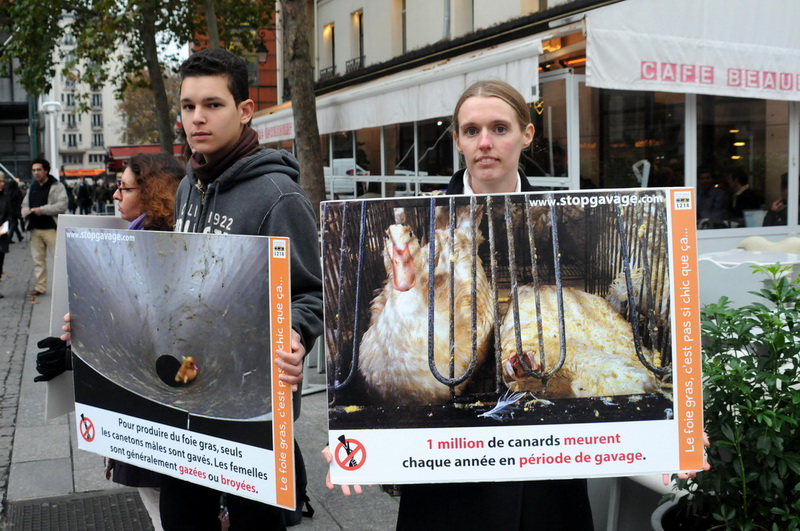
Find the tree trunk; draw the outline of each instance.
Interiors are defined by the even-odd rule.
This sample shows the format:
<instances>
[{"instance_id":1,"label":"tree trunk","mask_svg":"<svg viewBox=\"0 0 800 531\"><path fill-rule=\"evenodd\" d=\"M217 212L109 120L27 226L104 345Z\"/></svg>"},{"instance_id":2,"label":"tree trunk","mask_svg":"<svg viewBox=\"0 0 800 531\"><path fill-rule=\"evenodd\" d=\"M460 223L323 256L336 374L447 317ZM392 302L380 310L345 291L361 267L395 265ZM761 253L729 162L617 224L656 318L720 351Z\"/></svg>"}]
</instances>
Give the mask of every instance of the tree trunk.
<instances>
[{"instance_id":1,"label":"tree trunk","mask_svg":"<svg viewBox=\"0 0 800 531\"><path fill-rule=\"evenodd\" d=\"M313 81L313 72L311 51L309 41L313 25L309 21L308 10L313 7L312 0L283 0L282 8L287 61L287 73L291 88L291 99L293 112L295 133L295 152L301 168L300 184L307 193L318 216L319 216L319 204L324 198L324 177Z\"/></svg>"},{"instance_id":2,"label":"tree trunk","mask_svg":"<svg viewBox=\"0 0 800 531\"><path fill-rule=\"evenodd\" d=\"M157 127L160 147L162 152L172 154L173 150L174 133L173 129L174 123L171 117L161 66L158 59L158 51L156 41L155 20L153 15L143 10L139 30L146 61L150 85L155 100Z\"/></svg>"},{"instance_id":3,"label":"tree trunk","mask_svg":"<svg viewBox=\"0 0 800 531\"><path fill-rule=\"evenodd\" d=\"M204 0L205 15L209 39L209 47L213 49L220 48L220 44L219 33L217 25L217 21L214 4L214 0Z\"/></svg>"}]
</instances>

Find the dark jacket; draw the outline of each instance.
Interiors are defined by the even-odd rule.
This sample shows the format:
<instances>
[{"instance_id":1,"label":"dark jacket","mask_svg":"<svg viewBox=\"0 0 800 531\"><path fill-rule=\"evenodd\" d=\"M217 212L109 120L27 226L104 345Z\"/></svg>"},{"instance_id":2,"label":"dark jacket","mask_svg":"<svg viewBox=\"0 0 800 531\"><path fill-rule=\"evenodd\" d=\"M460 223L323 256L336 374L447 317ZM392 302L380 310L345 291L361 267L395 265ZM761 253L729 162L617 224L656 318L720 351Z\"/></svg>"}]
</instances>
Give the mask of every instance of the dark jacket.
<instances>
[{"instance_id":1,"label":"dark jacket","mask_svg":"<svg viewBox=\"0 0 800 531\"><path fill-rule=\"evenodd\" d=\"M4 234L0 234L0 255L9 252L9 246L11 226L11 221L13 217L13 209L10 194L7 193L7 188L0 192L0 225L3 225L3 223L8 222L8 231Z\"/></svg>"},{"instance_id":2,"label":"dark jacket","mask_svg":"<svg viewBox=\"0 0 800 531\"><path fill-rule=\"evenodd\" d=\"M446 191L447 195L460 195L464 193L463 176L466 170L464 169L460 169L454 174L448 184ZM538 188L531 185L526 176L524 176L520 171L521 185L521 192L528 192L540 190Z\"/></svg>"},{"instance_id":3,"label":"dark jacket","mask_svg":"<svg viewBox=\"0 0 800 531\"><path fill-rule=\"evenodd\" d=\"M23 215L27 216L29 229L48 229L55 230L57 216L66 212L68 201L65 187L52 175L48 175L47 180L42 186L34 179L23 201L22 207ZM37 216L27 211L36 207L41 208L42 214Z\"/></svg>"},{"instance_id":4,"label":"dark jacket","mask_svg":"<svg viewBox=\"0 0 800 531\"><path fill-rule=\"evenodd\" d=\"M190 164L177 192L175 211L175 231L290 237L291 261L292 326L301 336L307 352L312 349L315 339L322 333L322 286L318 231L315 215L308 197L294 181L299 174L299 164L289 152L266 149L236 161L203 191L198 188L198 182Z\"/></svg>"},{"instance_id":5,"label":"dark jacket","mask_svg":"<svg viewBox=\"0 0 800 531\"><path fill-rule=\"evenodd\" d=\"M6 180L4 192L8 195L11 205L11 215L17 219L21 219L21 209L24 195L21 191L18 182L12 178L7 180Z\"/></svg>"}]
</instances>

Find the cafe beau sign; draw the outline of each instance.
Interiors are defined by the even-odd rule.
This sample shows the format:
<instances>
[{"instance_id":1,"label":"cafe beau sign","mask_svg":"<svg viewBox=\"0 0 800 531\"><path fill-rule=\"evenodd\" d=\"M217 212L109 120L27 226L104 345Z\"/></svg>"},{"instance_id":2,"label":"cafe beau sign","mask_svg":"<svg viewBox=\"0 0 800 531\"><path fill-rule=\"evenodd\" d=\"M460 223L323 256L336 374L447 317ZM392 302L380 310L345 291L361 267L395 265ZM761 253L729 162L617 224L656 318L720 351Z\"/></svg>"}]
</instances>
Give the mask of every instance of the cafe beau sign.
<instances>
[{"instance_id":1,"label":"cafe beau sign","mask_svg":"<svg viewBox=\"0 0 800 531\"><path fill-rule=\"evenodd\" d=\"M800 34L795 27L800 17L800 2L788 0L772 0L755 5L747 0L675 0L668 2L653 0L628 0L590 13L586 16L587 46L586 84L600 88L676 92L780 100L800 100Z\"/></svg>"}]
</instances>

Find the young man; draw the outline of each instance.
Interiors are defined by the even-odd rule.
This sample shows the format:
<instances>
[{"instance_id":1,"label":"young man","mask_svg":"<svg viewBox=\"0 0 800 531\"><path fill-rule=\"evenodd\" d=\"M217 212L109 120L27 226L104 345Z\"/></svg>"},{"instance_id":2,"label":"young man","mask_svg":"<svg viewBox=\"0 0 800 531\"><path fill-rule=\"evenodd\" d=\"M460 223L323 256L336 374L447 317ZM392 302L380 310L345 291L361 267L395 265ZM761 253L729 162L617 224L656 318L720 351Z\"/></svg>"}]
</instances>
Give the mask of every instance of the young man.
<instances>
[{"instance_id":1,"label":"young man","mask_svg":"<svg viewBox=\"0 0 800 531\"><path fill-rule=\"evenodd\" d=\"M175 231L255 235L288 236L291 242L291 279L292 331L291 352L278 352L277 366L284 372L279 378L295 388L302 379L302 362L305 353L312 348L315 338L322 332L322 287L317 224L310 201L294 180L299 174L299 163L287 152L260 148L256 132L249 126L255 103L249 99L246 62L226 50L208 49L193 54L181 65L181 117L188 141L194 151L187 167L187 174L179 186L175 206ZM166 531L180 529L219 529L219 492L168 477L162 488L161 499L162 522ZM238 530L262 530L283 529L282 510L228 494L227 498L231 528Z\"/></svg>"},{"instance_id":2,"label":"young man","mask_svg":"<svg viewBox=\"0 0 800 531\"><path fill-rule=\"evenodd\" d=\"M56 220L58 215L66 212L68 200L65 187L53 176L49 174L50 164L47 160L39 158L32 162L32 174L34 179L28 192L23 201L21 215L28 220L28 227L31 232L31 250L34 263L35 285L34 290L28 296L35 297L45 294L47 288L47 255L53 256L56 243Z\"/></svg>"}]
</instances>

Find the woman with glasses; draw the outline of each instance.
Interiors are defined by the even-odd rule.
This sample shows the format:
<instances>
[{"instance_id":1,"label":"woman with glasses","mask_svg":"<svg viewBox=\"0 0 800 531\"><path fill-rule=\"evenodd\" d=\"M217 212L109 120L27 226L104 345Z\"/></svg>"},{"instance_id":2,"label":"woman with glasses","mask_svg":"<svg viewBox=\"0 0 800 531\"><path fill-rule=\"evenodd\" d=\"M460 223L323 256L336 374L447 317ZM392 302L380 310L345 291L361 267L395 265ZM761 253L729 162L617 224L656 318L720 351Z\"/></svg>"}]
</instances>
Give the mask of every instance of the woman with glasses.
<instances>
[{"instance_id":1,"label":"woman with glasses","mask_svg":"<svg viewBox=\"0 0 800 531\"><path fill-rule=\"evenodd\" d=\"M130 223L129 230L152 230L171 231L173 226L175 196L179 184L185 173L185 168L172 155L160 154L138 154L132 157L120 180L117 181L117 188L113 196L118 203L118 209L122 218ZM106 469L106 477L117 483L138 488L142 501L151 517L156 531L161 530L159 503L160 474L128 464L108 459ZM46 381L71 368L71 354L67 342L70 338L69 313L65 317L66 325L62 328L67 332L59 338L47 338L39 342L38 347L48 349L37 356L37 370L40 374L34 381Z\"/></svg>"},{"instance_id":2,"label":"woman with glasses","mask_svg":"<svg viewBox=\"0 0 800 531\"><path fill-rule=\"evenodd\" d=\"M174 204L177 187L186 171L183 167L172 155L160 154L139 154L132 157L120 180L117 181L117 187L113 197L118 203L117 207L122 218L130 223L130 230L153 230L172 231Z\"/></svg>"}]
</instances>

